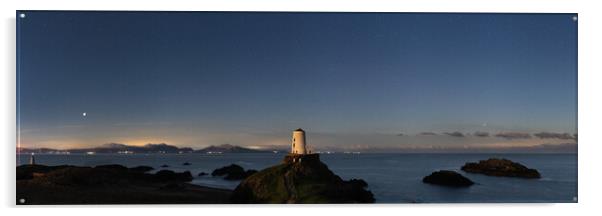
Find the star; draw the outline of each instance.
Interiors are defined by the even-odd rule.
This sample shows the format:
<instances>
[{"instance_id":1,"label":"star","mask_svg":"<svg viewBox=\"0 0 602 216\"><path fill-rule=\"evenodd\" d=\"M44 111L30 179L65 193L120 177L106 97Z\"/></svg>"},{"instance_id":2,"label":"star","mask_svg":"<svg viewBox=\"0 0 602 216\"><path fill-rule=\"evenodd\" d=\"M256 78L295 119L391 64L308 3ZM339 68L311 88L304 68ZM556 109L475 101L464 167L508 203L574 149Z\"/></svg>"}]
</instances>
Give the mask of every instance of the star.
<instances>
[{"instance_id":1,"label":"star","mask_svg":"<svg viewBox=\"0 0 602 216\"><path fill-rule=\"evenodd\" d=\"M86 117L87 115L86 111L85 113L84 111L82 114L83 117Z\"/></svg>"}]
</instances>

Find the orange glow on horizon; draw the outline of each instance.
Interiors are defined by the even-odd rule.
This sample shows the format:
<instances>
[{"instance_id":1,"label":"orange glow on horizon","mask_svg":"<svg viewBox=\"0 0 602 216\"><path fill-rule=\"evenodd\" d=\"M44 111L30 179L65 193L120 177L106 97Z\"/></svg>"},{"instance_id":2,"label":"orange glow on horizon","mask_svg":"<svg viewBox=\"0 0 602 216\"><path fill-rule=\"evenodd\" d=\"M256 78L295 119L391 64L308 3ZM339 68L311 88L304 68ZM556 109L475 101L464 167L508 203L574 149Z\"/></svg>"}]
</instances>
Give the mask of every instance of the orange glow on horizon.
<instances>
[{"instance_id":1,"label":"orange glow on horizon","mask_svg":"<svg viewBox=\"0 0 602 216\"><path fill-rule=\"evenodd\" d=\"M120 140L119 142L114 142L133 146L143 146L147 144L158 144L163 143L171 145L178 145L174 143L172 143L172 140L165 139L161 138L152 138L147 137L143 138L137 138Z\"/></svg>"}]
</instances>

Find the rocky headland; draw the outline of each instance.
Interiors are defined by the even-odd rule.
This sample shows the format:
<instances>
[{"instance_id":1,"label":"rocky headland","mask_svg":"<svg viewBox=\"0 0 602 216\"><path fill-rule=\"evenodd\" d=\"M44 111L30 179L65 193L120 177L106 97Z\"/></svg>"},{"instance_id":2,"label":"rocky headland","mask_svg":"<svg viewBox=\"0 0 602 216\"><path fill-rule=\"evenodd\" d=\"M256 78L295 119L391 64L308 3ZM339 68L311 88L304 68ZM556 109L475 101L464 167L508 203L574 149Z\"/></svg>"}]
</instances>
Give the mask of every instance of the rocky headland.
<instances>
[{"instance_id":1,"label":"rocky headland","mask_svg":"<svg viewBox=\"0 0 602 216\"><path fill-rule=\"evenodd\" d=\"M264 169L248 177L240 183L233 193L231 199L232 203L372 203L375 201L372 193L366 189L367 183L362 180L354 179L347 181L343 180L329 169L325 164L320 161L318 154L310 154L304 155L290 154L286 156L281 164Z\"/></svg>"}]
</instances>

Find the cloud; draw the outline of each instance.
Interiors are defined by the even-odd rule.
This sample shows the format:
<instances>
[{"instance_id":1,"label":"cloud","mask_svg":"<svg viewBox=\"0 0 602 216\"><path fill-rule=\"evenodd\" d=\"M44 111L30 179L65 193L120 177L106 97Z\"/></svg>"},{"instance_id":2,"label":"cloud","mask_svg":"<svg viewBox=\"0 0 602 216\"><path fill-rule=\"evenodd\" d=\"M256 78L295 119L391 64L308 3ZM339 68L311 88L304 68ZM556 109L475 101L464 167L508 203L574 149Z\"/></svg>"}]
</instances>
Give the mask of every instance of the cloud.
<instances>
[{"instance_id":1,"label":"cloud","mask_svg":"<svg viewBox=\"0 0 602 216\"><path fill-rule=\"evenodd\" d=\"M464 134L460 133L462 132L455 131L457 132L448 133L444 133L444 134L454 137L464 137Z\"/></svg>"},{"instance_id":2,"label":"cloud","mask_svg":"<svg viewBox=\"0 0 602 216\"><path fill-rule=\"evenodd\" d=\"M508 139L527 139L531 138L531 135L529 133L513 132L503 132L495 135L496 137Z\"/></svg>"},{"instance_id":3,"label":"cloud","mask_svg":"<svg viewBox=\"0 0 602 216\"><path fill-rule=\"evenodd\" d=\"M423 132L419 133L419 135L426 136L433 136L438 135L436 133L432 132Z\"/></svg>"},{"instance_id":4,"label":"cloud","mask_svg":"<svg viewBox=\"0 0 602 216\"><path fill-rule=\"evenodd\" d=\"M568 133L562 133L544 132L539 132L541 133L536 133L533 135L541 139L576 139Z\"/></svg>"},{"instance_id":5,"label":"cloud","mask_svg":"<svg viewBox=\"0 0 602 216\"><path fill-rule=\"evenodd\" d=\"M473 135L477 137L488 137L491 135L487 132L484 132L478 131L473 134Z\"/></svg>"}]
</instances>

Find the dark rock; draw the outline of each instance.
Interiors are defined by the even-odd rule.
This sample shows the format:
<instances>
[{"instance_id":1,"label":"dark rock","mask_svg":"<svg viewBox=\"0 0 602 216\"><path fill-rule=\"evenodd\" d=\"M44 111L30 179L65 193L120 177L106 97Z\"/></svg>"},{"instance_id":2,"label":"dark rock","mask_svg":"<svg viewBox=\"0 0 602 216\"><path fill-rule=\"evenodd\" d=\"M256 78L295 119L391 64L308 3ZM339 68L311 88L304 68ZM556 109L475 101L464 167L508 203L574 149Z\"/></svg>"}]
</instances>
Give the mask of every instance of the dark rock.
<instances>
[{"instance_id":1,"label":"dark rock","mask_svg":"<svg viewBox=\"0 0 602 216\"><path fill-rule=\"evenodd\" d=\"M34 176L43 177L44 180L59 185L74 185L99 186L103 187L109 185L120 185L134 183L171 182L187 182L192 180L192 176L189 171L178 173L168 170L162 170L154 174L148 174L140 171L149 168L145 166L142 166L130 169L124 168L120 165L105 165L97 166L93 168L89 167L63 166L26 165L17 167L17 180L27 179L31 179L35 180Z\"/></svg>"},{"instance_id":2,"label":"dark rock","mask_svg":"<svg viewBox=\"0 0 602 216\"><path fill-rule=\"evenodd\" d=\"M210 174L213 176L224 176L224 179L229 180L239 180L244 179L253 174L257 172L256 170L249 170L245 171L241 166L235 164L231 164L231 165L216 169Z\"/></svg>"},{"instance_id":3,"label":"dark rock","mask_svg":"<svg viewBox=\"0 0 602 216\"><path fill-rule=\"evenodd\" d=\"M124 171L122 170L127 170L128 168L124 166L116 164L110 164L108 165L101 165L95 166L95 168L106 169L113 169L120 170Z\"/></svg>"},{"instance_id":4,"label":"dark rock","mask_svg":"<svg viewBox=\"0 0 602 216\"><path fill-rule=\"evenodd\" d=\"M202 172L201 172L197 175L199 176L203 176L208 175L208 173Z\"/></svg>"},{"instance_id":5,"label":"dark rock","mask_svg":"<svg viewBox=\"0 0 602 216\"><path fill-rule=\"evenodd\" d=\"M167 183L169 184L164 185L159 188L161 190L177 191L181 191L186 189L186 187L181 183Z\"/></svg>"},{"instance_id":6,"label":"dark rock","mask_svg":"<svg viewBox=\"0 0 602 216\"><path fill-rule=\"evenodd\" d=\"M349 183L357 186L358 187L363 188L368 187L368 185L364 180L360 179L351 179L347 182Z\"/></svg>"},{"instance_id":7,"label":"dark rock","mask_svg":"<svg viewBox=\"0 0 602 216\"><path fill-rule=\"evenodd\" d=\"M466 172L473 173L478 173L493 176L518 177L525 178L541 178L540 174L537 170L528 168L521 164L505 159L491 158L487 160L482 160L477 163L466 163L461 169Z\"/></svg>"},{"instance_id":8,"label":"dark rock","mask_svg":"<svg viewBox=\"0 0 602 216\"><path fill-rule=\"evenodd\" d=\"M34 175L39 176L46 173L56 170L69 167L74 167L66 165L56 166L34 165L22 165L17 167L16 174L16 180L19 180L30 179L34 178Z\"/></svg>"},{"instance_id":9,"label":"dark rock","mask_svg":"<svg viewBox=\"0 0 602 216\"><path fill-rule=\"evenodd\" d=\"M132 183L137 183L154 181L152 175L133 171L122 166L105 165L94 167L58 166L57 167L36 165L38 167L32 172L30 167L21 166L17 167L17 173L22 173L31 172L31 181L48 184L65 186L105 187L111 185L126 185ZM26 177L29 175L25 174L23 175Z\"/></svg>"},{"instance_id":10,"label":"dark rock","mask_svg":"<svg viewBox=\"0 0 602 216\"><path fill-rule=\"evenodd\" d=\"M368 185L365 181L356 179L348 181L345 181L328 169L328 167L320 161L318 153L308 155L287 155L282 164L270 167L260 171L247 178L240 183L235 190L231 198L232 203L373 203L374 199L373 194L364 188Z\"/></svg>"},{"instance_id":11,"label":"dark rock","mask_svg":"<svg viewBox=\"0 0 602 216\"><path fill-rule=\"evenodd\" d=\"M164 168L170 167L168 166L170 165L165 164L159 167Z\"/></svg>"},{"instance_id":12,"label":"dark rock","mask_svg":"<svg viewBox=\"0 0 602 216\"><path fill-rule=\"evenodd\" d=\"M192 164L188 162L187 162L186 162L181 165L187 166Z\"/></svg>"},{"instance_id":13,"label":"dark rock","mask_svg":"<svg viewBox=\"0 0 602 216\"><path fill-rule=\"evenodd\" d=\"M258 172L259 171L252 169L250 169L245 172L246 176L249 176Z\"/></svg>"},{"instance_id":14,"label":"dark rock","mask_svg":"<svg viewBox=\"0 0 602 216\"><path fill-rule=\"evenodd\" d=\"M16 193L18 199L26 198L26 202L17 204L140 204L151 204L160 203L164 204L177 203L228 203L231 191L205 187L184 183L192 179L190 172L176 173L172 171L160 171L156 174L143 173L138 169L124 169L120 166L103 166L92 167L58 166L26 165L16 167L17 176Z\"/></svg>"},{"instance_id":15,"label":"dark rock","mask_svg":"<svg viewBox=\"0 0 602 216\"><path fill-rule=\"evenodd\" d=\"M224 179L229 180L241 180L247 178L247 177L253 175L251 174L257 173L257 170L253 170L251 169L242 173L236 172L230 173L225 176Z\"/></svg>"},{"instance_id":16,"label":"dark rock","mask_svg":"<svg viewBox=\"0 0 602 216\"><path fill-rule=\"evenodd\" d=\"M189 171L186 171L181 173L177 173L173 171L169 170L161 170L156 173L155 172L154 178L159 181L168 182L174 182L172 181L179 182L187 182L192 181L193 177Z\"/></svg>"},{"instance_id":17,"label":"dark rock","mask_svg":"<svg viewBox=\"0 0 602 216\"><path fill-rule=\"evenodd\" d=\"M440 185L454 187L466 187L470 186L474 184L471 180L454 171L443 170L441 171L434 172L428 176L424 177L422 181L425 183Z\"/></svg>"},{"instance_id":18,"label":"dark rock","mask_svg":"<svg viewBox=\"0 0 602 216\"><path fill-rule=\"evenodd\" d=\"M130 171L139 172L145 173L149 171L154 170L154 168L149 166L137 166L135 167L129 168Z\"/></svg>"},{"instance_id":19,"label":"dark rock","mask_svg":"<svg viewBox=\"0 0 602 216\"><path fill-rule=\"evenodd\" d=\"M226 166L213 170L211 174L213 175L211 176L221 176L226 175L230 173L244 173L244 169L240 166L235 164L231 164L231 165Z\"/></svg>"}]
</instances>

